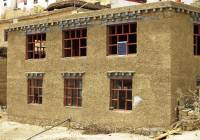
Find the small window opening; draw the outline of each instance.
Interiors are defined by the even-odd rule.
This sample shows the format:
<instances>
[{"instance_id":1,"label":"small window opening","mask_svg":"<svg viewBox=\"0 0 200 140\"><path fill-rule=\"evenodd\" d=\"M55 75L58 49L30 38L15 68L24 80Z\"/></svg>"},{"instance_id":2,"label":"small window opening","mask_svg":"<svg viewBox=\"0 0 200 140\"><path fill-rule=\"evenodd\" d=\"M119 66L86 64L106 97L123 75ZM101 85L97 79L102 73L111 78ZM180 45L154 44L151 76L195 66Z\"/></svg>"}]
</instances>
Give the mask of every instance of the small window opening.
<instances>
[{"instance_id":1,"label":"small window opening","mask_svg":"<svg viewBox=\"0 0 200 140\"><path fill-rule=\"evenodd\" d=\"M194 42L193 40L194 44L194 50L193 48L194 52L193 50L194 54L194 55L199 56L200 54L200 31L199 33L200 29L200 25L195 24L194 27Z\"/></svg>"},{"instance_id":2,"label":"small window opening","mask_svg":"<svg viewBox=\"0 0 200 140\"><path fill-rule=\"evenodd\" d=\"M45 58L46 56L46 50L45 52L46 46L46 34L44 33L40 33L36 34L33 34L27 35L27 59L36 59Z\"/></svg>"},{"instance_id":3,"label":"small window opening","mask_svg":"<svg viewBox=\"0 0 200 140\"><path fill-rule=\"evenodd\" d=\"M122 54L118 54L122 48L117 48L120 47L122 46L118 44L122 42L127 42L126 45L126 49L124 49L122 50L126 50L125 55L130 54L131 54L137 53L137 24L135 23L124 23L126 24L113 25L109 25L108 28L108 54L111 55L116 55L116 54L120 55Z\"/></svg>"},{"instance_id":4,"label":"small window opening","mask_svg":"<svg viewBox=\"0 0 200 140\"><path fill-rule=\"evenodd\" d=\"M4 40L5 42L8 41L8 31L6 30L4 30Z\"/></svg>"},{"instance_id":5,"label":"small window opening","mask_svg":"<svg viewBox=\"0 0 200 140\"><path fill-rule=\"evenodd\" d=\"M114 109L127 110L132 110L132 79L111 79L111 90L110 101L111 99L110 103L110 107Z\"/></svg>"},{"instance_id":6,"label":"small window opening","mask_svg":"<svg viewBox=\"0 0 200 140\"><path fill-rule=\"evenodd\" d=\"M42 92L43 78L31 78L33 79L28 79L28 104L32 104L30 103L37 104L42 104Z\"/></svg>"},{"instance_id":7,"label":"small window opening","mask_svg":"<svg viewBox=\"0 0 200 140\"><path fill-rule=\"evenodd\" d=\"M82 56L86 56L87 50L87 30L85 29L72 29L74 30L70 30L64 31L63 36L64 34L64 38L63 55L65 57Z\"/></svg>"}]
</instances>

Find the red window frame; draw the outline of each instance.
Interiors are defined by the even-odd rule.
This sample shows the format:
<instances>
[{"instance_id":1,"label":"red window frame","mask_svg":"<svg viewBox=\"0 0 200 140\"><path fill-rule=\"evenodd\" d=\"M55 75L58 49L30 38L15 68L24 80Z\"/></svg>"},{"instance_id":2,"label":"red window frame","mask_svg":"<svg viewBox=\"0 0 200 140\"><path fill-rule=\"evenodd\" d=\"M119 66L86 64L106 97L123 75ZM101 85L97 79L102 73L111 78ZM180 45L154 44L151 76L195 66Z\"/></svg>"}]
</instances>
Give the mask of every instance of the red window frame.
<instances>
[{"instance_id":1,"label":"red window frame","mask_svg":"<svg viewBox=\"0 0 200 140\"><path fill-rule=\"evenodd\" d=\"M199 56L200 54L200 24L194 24L194 54L195 56Z\"/></svg>"},{"instance_id":2,"label":"red window frame","mask_svg":"<svg viewBox=\"0 0 200 140\"><path fill-rule=\"evenodd\" d=\"M28 86L28 104L42 104L43 84L43 78L39 77L41 78L32 78L27 80Z\"/></svg>"},{"instance_id":3,"label":"red window frame","mask_svg":"<svg viewBox=\"0 0 200 140\"><path fill-rule=\"evenodd\" d=\"M112 78L110 81L110 107L111 109L124 110L132 110L132 79L130 78L120 79L122 78ZM116 87L116 86L118 82L118 87ZM127 86L128 82L130 85Z\"/></svg>"},{"instance_id":4,"label":"red window frame","mask_svg":"<svg viewBox=\"0 0 200 140\"><path fill-rule=\"evenodd\" d=\"M63 57L68 57L83 56L87 56L87 28L77 28L79 29L74 29L64 30L63 33Z\"/></svg>"},{"instance_id":5,"label":"red window frame","mask_svg":"<svg viewBox=\"0 0 200 140\"><path fill-rule=\"evenodd\" d=\"M64 106L70 106L81 107L82 105L82 78L64 78Z\"/></svg>"},{"instance_id":6,"label":"red window frame","mask_svg":"<svg viewBox=\"0 0 200 140\"><path fill-rule=\"evenodd\" d=\"M117 42L120 42L127 41L126 51L126 55L131 54L136 54L137 52L137 23L122 23L124 24L120 24L108 25L107 32L108 36L108 40L107 42L108 44L107 55L118 55L118 46Z\"/></svg>"},{"instance_id":7,"label":"red window frame","mask_svg":"<svg viewBox=\"0 0 200 140\"><path fill-rule=\"evenodd\" d=\"M27 36L27 40L26 55L26 59L38 59L45 58L46 56L46 50L45 52L46 47L45 42L46 44L46 33L38 33L36 34L28 34Z\"/></svg>"}]
</instances>

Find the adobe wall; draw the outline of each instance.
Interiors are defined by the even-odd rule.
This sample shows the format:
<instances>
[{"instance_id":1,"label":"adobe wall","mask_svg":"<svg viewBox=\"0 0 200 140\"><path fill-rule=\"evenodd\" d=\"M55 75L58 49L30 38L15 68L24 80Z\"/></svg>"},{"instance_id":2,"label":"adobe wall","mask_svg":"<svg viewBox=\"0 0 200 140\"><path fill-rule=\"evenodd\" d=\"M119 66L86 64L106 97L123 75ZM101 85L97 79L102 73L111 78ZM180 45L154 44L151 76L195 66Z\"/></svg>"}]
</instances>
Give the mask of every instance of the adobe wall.
<instances>
[{"instance_id":1,"label":"adobe wall","mask_svg":"<svg viewBox=\"0 0 200 140\"><path fill-rule=\"evenodd\" d=\"M193 20L189 15L183 14L175 14L174 18L171 24L172 35L171 46L171 65L172 71L171 69L172 84L171 82L172 88L171 87L172 93L172 110L171 108L172 114L172 121L173 123L176 119L176 110L178 103L180 97L182 96L192 94L187 90L194 90L196 86L196 82L197 78L200 74L200 57L198 56L194 56L193 51L193 32L194 24Z\"/></svg>"},{"instance_id":2,"label":"adobe wall","mask_svg":"<svg viewBox=\"0 0 200 140\"><path fill-rule=\"evenodd\" d=\"M25 60L25 53L26 37L24 32L21 31L9 32L8 63L8 79L7 83L8 105L8 113L11 120L19 121L29 123L36 123L36 120L44 122L54 120L62 120L71 116L73 122L81 122L85 124L94 123L109 125L112 127L145 127L168 126L171 122L171 92L170 77L171 67L170 50L171 34L170 25L165 23L170 23L172 19L170 12L163 12L144 15L142 19L137 21L138 26L137 30L138 54L121 57L117 56L106 56L106 26L98 21L88 26L87 53L87 57L82 57L62 58L62 30L58 27L52 27L47 33L47 58L40 60ZM133 96L139 96L144 101L139 105L134 107L132 111L117 111L109 110L110 86L110 80L107 76L107 71L134 71L133 82ZM67 71L80 72L85 72L83 79L83 102L82 107L78 108L74 107L63 107L64 90L62 73ZM35 105L27 104L27 83L26 72L45 72L43 90L43 105Z\"/></svg>"}]
</instances>

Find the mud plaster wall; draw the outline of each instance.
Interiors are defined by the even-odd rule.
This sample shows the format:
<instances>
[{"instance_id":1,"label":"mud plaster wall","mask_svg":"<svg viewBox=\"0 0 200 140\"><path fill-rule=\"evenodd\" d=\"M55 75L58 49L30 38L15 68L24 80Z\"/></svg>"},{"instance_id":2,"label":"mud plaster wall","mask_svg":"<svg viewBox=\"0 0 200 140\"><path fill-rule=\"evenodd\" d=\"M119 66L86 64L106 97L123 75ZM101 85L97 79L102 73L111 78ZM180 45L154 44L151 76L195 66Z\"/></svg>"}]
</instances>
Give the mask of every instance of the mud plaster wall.
<instances>
[{"instance_id":1,"label":"mud plaster wall","mask_svg":"<svg viewBox=\"0 0 200 140\"><path fill-rule=\"evenodd\" d=\"M171 13L162 13L153 14L155 15L156 19L147 18L153 15L145 15L142 20L137 21L138 29L138 53L135 55L131 55L123 57L115 56L106 56L106 26L97 21L96 23L88 26L87 55L86 57L82 57L62 58L62 30L57 27L52 27L47 33L47 58L40 60L25 60L25 51L26 37L24 32L10 32L9 35L8 60L8 80L7 84L8 104L8 113L10 119L30 123L36 123L36 120L44 121L57 120L55 119L61 120L65 118L71 117L73 121L87 124L91 122L102 124L108 124L113 127L144 127L167 126L171 123L171 105L170 70L170 33L171 35L170 25L165 23L170 23L172 19ZM131 111L113 111L109 110L110 79L106 76L108 71L135 71L133 78L133 96L139 96L144 101ZM63 78L60 73L67 71L80 72L85 72L83 79L83 104L81 108L65 107L63 105ZM45 72L43 91L43 105L35 105L27 104L27 84L25 72Z\"/></svg>"},{"instance_id":2,"label":"mud plaster wall","mask_svg":"<svg viewBox=\"0 0 200 140\"><path fill-rule=\"evenodd\" d=\"M172 93L172 110L171 108L172 114L172 122L173 122L178 118L174 117L176 116L176 109L178 102L179 97L184 95L191 94L187 91L190 89L190 90L194 90L196 85L196 77L200 75L200 57L198 56L194 56L193 53L193 22L192 17L191 19L189 15L181 14L175 14L173 19L171 23L172 36L171 47L171 68L172 66L171 73L171 78L172 84L171 82L172 88L171 87Z\"/></svg>"}]
</instances>

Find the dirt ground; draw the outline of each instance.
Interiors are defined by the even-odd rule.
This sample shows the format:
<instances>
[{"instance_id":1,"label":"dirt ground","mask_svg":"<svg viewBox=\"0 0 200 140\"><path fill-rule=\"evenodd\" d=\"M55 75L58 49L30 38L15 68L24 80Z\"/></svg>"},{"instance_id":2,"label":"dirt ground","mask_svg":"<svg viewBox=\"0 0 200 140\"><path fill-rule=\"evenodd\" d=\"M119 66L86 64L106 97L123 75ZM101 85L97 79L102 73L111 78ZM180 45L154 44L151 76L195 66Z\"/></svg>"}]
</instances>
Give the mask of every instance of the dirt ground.
<instances>
[{"instance_id":1,"label":"dirt ground","mask_svg":"<svg viewBox=\"0 0 200 140\"><path fill-rule=\"evenodd\" d=\"M55 128L33 138L30 140L152 140L154 139L146 136L143 136L139 135L124 133L116 133L108 134L90 135L86 135L82 134L82 131L70 129L68 129L65 127L55 127ZM2 115L5 117L0 118L0 140L26 140L32 136L46 129L45 127L38 126L26 124L16 123L18 122L12 122L7 120L6 115ZM182 135L169 136L166 140L200 140L200 130L197 131L183 132Z\"/></svg>"}]
</instances>

